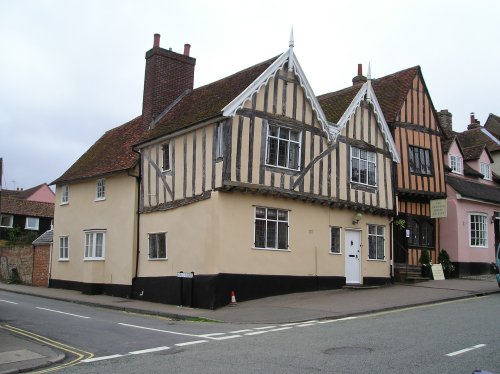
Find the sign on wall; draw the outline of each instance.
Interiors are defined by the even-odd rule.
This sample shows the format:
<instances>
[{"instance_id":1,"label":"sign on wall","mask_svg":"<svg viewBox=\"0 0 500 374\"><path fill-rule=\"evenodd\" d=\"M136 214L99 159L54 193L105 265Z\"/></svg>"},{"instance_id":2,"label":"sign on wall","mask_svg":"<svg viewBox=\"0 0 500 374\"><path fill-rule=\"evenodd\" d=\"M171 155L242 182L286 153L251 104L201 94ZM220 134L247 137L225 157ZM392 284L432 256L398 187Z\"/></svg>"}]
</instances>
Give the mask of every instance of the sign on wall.
<instances>
[{"instance_id":1,"label":"sign on wall","mask_svg":"<svg viewBox=\"0 0 500 374\"><path fill-rule=\"evenodd\" d=\"M443 218L447 217L447 199L437 199L435 200L431 200L430 202L431 218Z\"/></svg>"}]
</instances>

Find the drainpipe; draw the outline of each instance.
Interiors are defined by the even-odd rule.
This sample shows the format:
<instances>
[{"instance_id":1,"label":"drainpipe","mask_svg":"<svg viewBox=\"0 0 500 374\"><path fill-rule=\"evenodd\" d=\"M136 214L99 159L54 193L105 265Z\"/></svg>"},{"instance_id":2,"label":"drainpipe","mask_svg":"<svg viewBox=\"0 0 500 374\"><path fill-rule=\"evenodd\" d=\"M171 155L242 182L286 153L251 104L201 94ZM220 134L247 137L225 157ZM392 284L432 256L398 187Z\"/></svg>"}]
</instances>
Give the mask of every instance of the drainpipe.
<instances>
[{"instance_id":1,"label":"drainpipe","mask_svg":"<svg viewBox=\"0 0 500 374\"><path fill-rule=\"evenodd\" d=\"M132 279L132 286L130 292L130 298L132 298L133 294L134 285L136 280L138 276L139 258L140 232L140 204L141 192L142 171L142 167L140 164L139 169L139 176L136 177L137 185L137 208L136 213L137 217L136 234L136 257L135 270L134 275ZM133 151L139 155L139 163L141 163L141 153L134 148L133 147Z\"/></svg>"}]
</instances>

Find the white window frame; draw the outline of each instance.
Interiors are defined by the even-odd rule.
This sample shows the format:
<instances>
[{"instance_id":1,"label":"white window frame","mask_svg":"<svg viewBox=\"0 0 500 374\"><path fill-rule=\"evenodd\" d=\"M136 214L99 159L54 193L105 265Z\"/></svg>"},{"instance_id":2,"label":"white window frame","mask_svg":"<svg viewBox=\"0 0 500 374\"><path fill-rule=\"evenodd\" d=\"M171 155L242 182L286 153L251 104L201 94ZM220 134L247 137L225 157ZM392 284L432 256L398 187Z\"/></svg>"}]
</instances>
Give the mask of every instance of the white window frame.
<instances>
[{"instance_id":1,"label":"white window frame","mask_svg":"<svg viewBox=\"0 0 500 374\"><path fill-rule=\"evenodd\" d=\"M95 201L102 201L106 199L106 187L105 180L103 177L102 179L98 179L96 182L96 196Z\"/></svg>"},{"instance_id":2,"label":"white window frame","mask_svg":"<svg viewBox=\"0 0 500 374\"><path fill-rule=\"evenodd\" d=\"M483 174L483 179L487 180L491 180L492 179L491 175L491 165L487 163L480 162L480 173Z\"/></svg>"},{"instance_id":3,"label":"white window frame","mask_svg":"<svg viewBox=\"0 0 500 374\"><path fill-rule=\"evenodd\" d=\"M449 157L449 161L450 169L451 167L453 173L462 174L463 174L463 159L461 156L455 155L451 155L450 153Z\"/></svg>"},{"instance_id":4,"label":"white window frame","mask_svg":"<svg viewBox=\"0 0 500 374\"><path fill-rule=\"evenodd\" d=\"M61 190L61 199L60 204L62 205L69 204L69 185L62 185Z\"/></svg>"},{"instance_id":5,"label":"white window frame","mask_svg":"<svg viewBox=\"0 0 500 374\"><path fill-rule=\"evenodd\" d=\"M59 261L69 261L69 237L67 236L60 236L59 239Z\"/></svg>"},{"instance_id":6,"label":"white window frame","mask_svg":"<svg viewBox=\"0 0 500 374\"><path fill-rule=\"evenodd\" d=\"M11 228L13 227L13 220L14 216L13 215L5 214L1 214L0 217L0 227ZM5 218L8 218L9 220L9 224L7 225L3 225L2 223Z\"/></svg>"},{"instance_id":7,"label":"white window frame","mask_svg":"<svg viewBox=\"0 0 500 374\"><path fill-rule=\"evenodd\" d=\"M148 233L148 260L155 261L163 260L167 260L168 259L167 252L167 232L155 232L153 233ZM151 247L151 236L153 235L164 235L165 252L165 256L163 257L157 257L159 256L153 257L150 255L152 254ZM157 249L156 248L158 254L158 247Z\"/></svg>"},{"instance_id":8,"label":"white window frame","mask_svg":"<svg viewBox=\"0 0 500 374\"><path fill-rule=\"evenodd\" d=\"M254 249L258 249L280 251L290 251L290 210L264 207L260 206L254 206L254 224L253 247ZM265 246L257 246L256 233L256 228L257 220L265 222ZM268 238L267 233L268 222L276 222L276 226L275 230L276 234L274 247L267 246L268 242ZM287 226L286 237L286 248L279 248L279 223L285 223L286 222ZM257 209L265 209L265 218L257 217ZM276 210L276 219L268 218L268 210ZM286 220L279 219L279 212L286 212Z\"/></svg>"},{"instance_id":9,"label":"white window frame","mask_svg":"<svg viewBox=\"0 0 500 374\"><path fill-rule=\"evenodd\" d=\"M39 218L37 217L29 217L27 216L25 220L25 229L27 230L31 230L38 231L39 229ZM29 220L33 220L37 223L34 225L29 225Z\"/></svg>"},{"instance_id":10,"label":"white window frame","mask_svg":"<svg viewBox=\"0 0 500 374\"><path fill-rule=\"evenodd\" d=\"M215 124L215 130L214 128L215 134L215 140L214 144L215 148L215 159L218 160L223 158L224 145L223 142L223 122Z\"/></svg>"},{"instance_id":11,"label":"white window frame","mask_svg":"<svg viewBox=\"0 0 500 374\"><path fill-rule=\"evenodd\" d=\"M276 124L269 124L268 122L267 126L266 143L266 147L265 164L269 166L288 170L301 171L300 157L302 144L301 143L302 136L301 135L301 131L284 126ZM276 164L269 163L270 149L270 139L277 139L278 144L276 150ZM281 142L287 142L287 149L286 162L285 166L281 165L278 165L279 161L279 154L280 146ZM291 149L290 144L298 145L297 162L297 168L290 167L290 153ZM291 137L290 135L288 139L280 137L282 129L287 130L291 132L297 133L298 141L290 139ZM278 135L276 136L270 134L270 127L274 127L278 129Z\"/></svg>"},{"instance_id":12,"label":"white window frame","mask_svg":"<svg viewBox=\"0 0 500 374\"><path fill-rule=\"evenodd\" d=\"M475 248L488 248L488 225L487 214L483 213L473 212L468 213L468 222L469 242L469 246ZM475 217L482 217L477 222ZM471 225L478 225L473 229ZM477 234L473 235L473 230ZM475 221L473 223L473 216ZM473 244L473 240L476 242ZM481 235L481 231L482 233L482 238Z\"/></svg>"},{"instance_id":13,"label":"white window frame","mask_svg":"<svg viewBox=\"0 0 500 374\"><path fill-rule=\"evenodd\" d=\"M342 244L342 231L341 227L335 226L330 226L330 241L329 254L336 255L341 255L342 253L341 242ZM339 243L338 244L338 252L336 252L332 251L333 247L333 240L332 242L333 230L338 230Z\"/></svg>"},{"instance_id":14,"label":"white window frame","mask_svg":"<svg viewBox=\"0 0 500 374\"><path fill-rule=\"evenodd\" d=\"M373 261L385 261L385 227L381 225L379 225L369 224L368 226L367 224L368 246L368 260ZM370 245L370 237L374 237L375 239L375 257L373 258L369 256L371 256ZM379 253L380 252L380 248L378 248L378 238L382 238L382 251L383 252ZM375 230L375 233L370 233L370 229L372 226ZM379 234L377 230L382 229L382 234ZM380 253L382 255L382 258L378 258Z\"/></svg>"},{"instance_id":15,"label":"white window frame","mask_svg":"<svg viewBox=\"0 0 500 374\"><path fill-rule=\"evenodd\" d=\"M104 260L105 258L106 230L88 230L84 232L84 260ZM101 256L97 256L97 239L99 235L102 235L102 243Z\"/></svg>"},{"instance_id":16,"label":"white window frame","mask_svg":"<svg viewBox=\"0 0 500 374\"><path fill-rule=\"evenodd\" d=\"M376 188L377 186L377 153L356 147L352 146L350 148L350 182ZM359 166L358 171L358 180L353 180L353 160L357 161ZM361 163L366 163L366 182L362 182L360 172L361 167ZM374 184L369 183L370 178L370 174L369 167L370 164L373 165L373 174ZM367 155L366 160L361 158L361 152L366 152Z\"/></svg>"},{"instance_id":17,"label":"white window frame","mask_svg":"<svg viewBox=\"0 0 500 374\"><path fill-rule=\"evenodd\" d=\"M172 164L171 155L171 151L170 142L166 142L161 145L161 161L162 163L161 168L162 172L170 172L172 167L171 162ZM166 165L167 163L168 160L168 165Z\"/></svg>"}]
</instances>

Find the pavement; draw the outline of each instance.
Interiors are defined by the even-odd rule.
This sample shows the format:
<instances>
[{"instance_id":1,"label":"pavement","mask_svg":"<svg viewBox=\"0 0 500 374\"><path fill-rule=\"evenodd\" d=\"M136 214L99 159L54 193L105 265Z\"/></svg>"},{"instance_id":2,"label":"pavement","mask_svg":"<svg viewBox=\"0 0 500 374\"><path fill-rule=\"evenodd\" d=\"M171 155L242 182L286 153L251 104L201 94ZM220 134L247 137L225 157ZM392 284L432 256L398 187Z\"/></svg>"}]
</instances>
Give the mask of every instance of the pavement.
<instances>
[{"instance_id":1,"label":"pavement","mask_svg":"<svg viewBox=\"0 0 500 374\"><path fill-rule=\"evenodd\" d=\"M197 309L101 295L85 295L77 291L46 288L0 283L0 290L71 302L80 304L138 313L155 315L182 320L206 320L230 323L281 323L306 321L314 319L334 319L449 301L488 295L500 292L495 276L487 275L467 278L440 280L409 284L397 284L380 287L330 290L289 294L236 303L236 305L223 307L216 310ZM0 374L28 371L62 361L65 357L63 353L0 327Z\"/></svg>"}]
</instances>

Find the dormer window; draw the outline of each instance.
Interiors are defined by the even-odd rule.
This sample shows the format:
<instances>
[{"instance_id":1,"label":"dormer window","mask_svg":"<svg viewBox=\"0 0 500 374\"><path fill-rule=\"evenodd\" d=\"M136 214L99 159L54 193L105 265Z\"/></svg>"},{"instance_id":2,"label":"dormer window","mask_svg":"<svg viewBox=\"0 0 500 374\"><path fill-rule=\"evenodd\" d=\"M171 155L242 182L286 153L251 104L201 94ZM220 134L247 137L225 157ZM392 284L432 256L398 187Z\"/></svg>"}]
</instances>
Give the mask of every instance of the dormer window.
<instances>
[{"instance_id":1,"label":"dormer window","mask_svg":"<svg viewBox=\"0 0 500 374\"><path fill-rule=\"evenodd\" d=\"M491 172L491 168L490 164L480 162L480 173L483 174L485 180L490 180L492 179Z\"/></svg>"},{"instance_id":2,"label":"dormer window","mask_svg":"<svg viewBox=\"0 0 500 374\"><path fill-rule=\"evenodd\" d=\"M274 166L282 168L297 170L299 169L300 141L300 131L293 130L288 128L274 125L268 125L267 142L266 164L270 166Z\"/></svg>"},{"instance_id":3,"label":"dormer window","mask_svg":"<svg viewBox=\"0 0 500 374\"><path fill-rule=\"evenodd\" d=\"M450 155L449 158L449 163L453 173L463 174L463 161L462 157L454 155Z\"/></svg>"}]
</instances>

